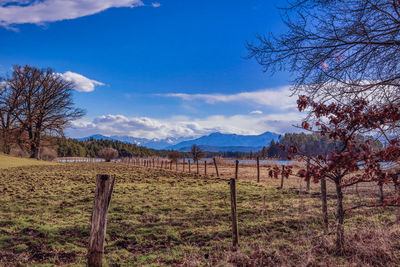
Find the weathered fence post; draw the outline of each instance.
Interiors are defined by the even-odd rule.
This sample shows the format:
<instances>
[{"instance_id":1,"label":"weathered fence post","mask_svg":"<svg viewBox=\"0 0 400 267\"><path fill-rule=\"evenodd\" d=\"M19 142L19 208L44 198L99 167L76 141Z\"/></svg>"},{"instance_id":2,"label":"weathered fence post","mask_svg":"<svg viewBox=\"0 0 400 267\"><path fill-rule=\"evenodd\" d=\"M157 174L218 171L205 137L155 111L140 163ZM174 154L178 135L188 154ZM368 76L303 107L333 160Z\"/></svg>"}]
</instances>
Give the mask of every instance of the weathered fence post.
<instances>
[{"instance_id":1,"label":"weathered fence post","mask_svg":"<svg viewBox=\"0 0 400 267\"><path fill-rule=\"evenodd\" d=\"M379 200L381 204L384 203L384 197L383 184L379 184Z\"/></svg>"},{"instance_id":2,"label":"weathered fence post","mask_svg":"<svg viewBox=\"0 0 400 267\"><path fill-rule=\"evenodd\" d=\"M216 172L216 176L219 177L219 173L217 164L216 159L214 156L213 161L215 166Z\"/></svg>"},{"instance_id":3,"label":"weathered fence post","mask_svg":"<svg viewBox=\"0 0 400 267\"><path fill-rule=\"evenodd\" d=\"M155 159L153 157L153 168L157 167L155 165Z\"/></svg>"},{"instance_id":4,"label":"weathered fence post","mask_svg":"<svg viewBox=\"0 0 400 267\"><path fill-rule=\"evenodd\" d=\"M280 190L281 189L283 189L284 181L284 177L285 165L282 165L281 180Z\"/></svg>"},{"instance_id":5,"label":"weathered fence post","mask_svg":"<svg viewBox=\"0 0 400 267\"><path fill-rule=\"evenodd\" d=\"M260 170L259 157L256 158L257 162L257 183L261 182L260 181Z\"/></svg>"},{"instance_id":6,"label":"weathered fence post","mask_svg":"<svg viewBox=\"0 0 400 267\"><path fill-rule=\"evenodd\" d=\"M323 177L320 182L321 182L321 202L322 206L323 224L324 234L327 234L328 232L328 222L327 203L327 198L326 181L324 177Z\"/></svg>"},{"instance_id":7,"label":"weathered fence post","mask_svg":"<svg viewBox=\"0 0 400 267\"><path fill-rule=\"evenodd\" d=\"M231 206L232 226L232 237L233 247L235 250L239 243L239 235L237 221L237 211L236 192L235 179L230 179L230 188L231 202Z\"/></svg>"},{"instance_id":8,"label":"weathered fence post","mask_svg":"<svg viewBox=\"0 0 400 267\"><path fill-rule=\"evenodd\" d=\"M162 170L163 166L164 161L162 159L161 164L161 168Z\"/></svg>"},{"instance_id":9,"label":"weathered fence post","mask_svg":"<svg viewBox=\"0 0 400 267\"><path fill-rule=\"evenodd\" d=\"M398 172L397 175L397 180L394 180L395 193L395 197L398 202L399 196L400 198L399 192L400 194L399 188L400 172ZM400 223L400 208L398 207L397 206L396 213L396 222L399 223Z\"/></svg>"},{"instance_id":10,"label":"weathered fence post","mask_svg":"<svg viewBox=\"0 0 400 267\"><path fill-rule=\"evenodd\" d=\"M88 266L93 266L95 267L102 266L102 259L104 252L104 242L106 230L107 220L107 215L114 187L115 175L111 182L110 175L100 174L96 176L96 190L95 197L91 219L91 227L89 243L88 252Z\"/></svg>"},{"instance_id":11,"label":"weathered fence post","mask_svg":"<svg viewBox=\"0 0 400 267\"><path fill-rule=\"evenodd\" d=\"M239 165L239 160L236 160L235 173L235 179L238 179L238 175Z\"/></svg>"},{"instance_id":12,"label":"weathered fence post","mask_svg":"<svg viewBox=\"0 0 400 267\"><path fill-rule=\"evenodd\" d=\"M192 161L188 160L188 165L189 173L191 173L191 162Z\"/></svg>"},{"instance_id":13,"label":"weathered fence post","mask_svg":"<svg viewBox=\"0 0 400 267\"><path fill-rule=\"evenodd\" d=\"M207 174L207 162L205 159L204 164L204 175L206 178Z\"/></svg>"},{"instance_id":14,"label":"weathered fence post","mask_svg":"<svg viewBox=\"0 0 400 267\"><path fill-rule=\"evenodd\" d=\"M176 161L176 171L178 171L178 158Z\"/></svg>"},{"instance_id":15,"label":"weathered fence post","mask_svg":"<svg viewBox=\"0 0 400 267\"><path fill-rule=\"evenodd\" d=\"M196 161L197 165L197 175L199 175L199 160Z\"/></svg>"},{"instance_id":16,"label":"weathered fence post","mask_svg":"<svg viewBox=\"0 0 400 267\"><path fill-rule=\"evenodd\" d=\"M306 190L309 194L310 190L310 179L307 179L306 184ZM306 169L307 167L307 173L309 173L310 164L310 160L308 158L307 160L307 164Z\"/></svg>"}]
</instances>

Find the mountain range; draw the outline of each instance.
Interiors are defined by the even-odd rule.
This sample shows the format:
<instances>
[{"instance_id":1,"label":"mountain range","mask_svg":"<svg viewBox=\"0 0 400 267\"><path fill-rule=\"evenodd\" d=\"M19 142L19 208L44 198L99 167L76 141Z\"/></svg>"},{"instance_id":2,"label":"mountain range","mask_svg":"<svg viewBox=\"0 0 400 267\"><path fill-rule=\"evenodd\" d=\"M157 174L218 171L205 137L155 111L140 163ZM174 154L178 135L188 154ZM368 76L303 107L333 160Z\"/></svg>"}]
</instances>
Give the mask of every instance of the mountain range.
<instances>
[{"instance_id":1,"label":"mountain range","mask_svg":"<svg viewBox=\"0 0 400 267\"><path fill-rule=\"evenodd\" d=\"M98 134L77 139L81 141L86 141L91 139L100 140L98 139L108 140L112 140L135 144L141 146L147 147L147 148L185 151L190 151L191 146L195 144L200 146L202 150L213 152L225 152L229 151L236 152L252 152L259 151L264 146L268 146L271 140L278 141L280 135L272 132L266 132L260 135L248 135L224 134L216 132L209 135L194 139L189 137L158 139L137 138L128 136L113 136L109 137Z\"/></svg>"}]
</instances>

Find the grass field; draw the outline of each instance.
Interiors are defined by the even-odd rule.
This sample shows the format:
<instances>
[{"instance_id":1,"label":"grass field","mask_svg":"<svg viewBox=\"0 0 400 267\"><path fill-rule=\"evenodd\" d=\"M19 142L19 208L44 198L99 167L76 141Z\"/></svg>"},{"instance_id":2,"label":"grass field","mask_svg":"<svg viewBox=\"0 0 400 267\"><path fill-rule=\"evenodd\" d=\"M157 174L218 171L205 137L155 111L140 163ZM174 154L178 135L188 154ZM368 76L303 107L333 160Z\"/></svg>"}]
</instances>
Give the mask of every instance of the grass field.
<instances>
[{"instance_id":1,"label":"grass field","mask_svg":"<svg viewBox=\"0 0 400 267\"><path fill-rule=\"evenodd\" d=\"M53 165L56 163L51 163L34 159L22 158L17 157L13 157L0 153L0 169L8 168L13 167L32 166L37 165Z\"/></svg>"},{"instance_id":2,"label":"grass field","mask_svg":"<svg viewBox=\"0 0 400 267\"><path fill-rule=\"evenodd\" d=\"M322 237L319 198L289 190L277 190L274 184L265 179L259 184L240 179L237 185L240 248L236 251L231 250L231 235L229 186L226 179L198 177L191 175L156 169L149 169L116 163L70 163L51 166L28 166L0 170L0 266L71 265L85 266L86 256L95 186L95 175L100 173L115 174L117 179L109 212L105 248L104 262L106 266L158 266L162 265L179 266L284 266L353 265L398 266L400 262L400 227L392 222L396 219L392 209L359 210L347 216L346 223L347 253L343 256L335 256L333 249L334 236ZM329 199L331 228L334 224L333 209L334 199Z\"/></svg>"}]
</instances>

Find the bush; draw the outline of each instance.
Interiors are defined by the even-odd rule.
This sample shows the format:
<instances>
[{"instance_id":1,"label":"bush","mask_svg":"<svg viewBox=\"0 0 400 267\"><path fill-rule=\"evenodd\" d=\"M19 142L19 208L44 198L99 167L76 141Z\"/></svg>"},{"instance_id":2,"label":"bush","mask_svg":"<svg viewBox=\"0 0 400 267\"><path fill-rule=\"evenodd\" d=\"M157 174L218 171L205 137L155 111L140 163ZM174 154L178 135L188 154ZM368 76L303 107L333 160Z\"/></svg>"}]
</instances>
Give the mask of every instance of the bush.
<instances>
[{"instance_id":1,"label":"bush","mask_svg":"<svg viewBox=\"0 0 400 267\"><path fill-rule=\"evenodd\" d=\"M104 159L105 159L106 162L110 162L113 159L118 158L119 155L117 150L112 148L104 148L99 151L98 156Z\"/></svg>"},{"instance_id":2,"label":"bush","mask_svg":"<svg viewBox=\"0 0 400 267\"><path fill-rule=\"evenodd\" d=\"M27 153L19 147L16 147L11 149L9 154L10 156L19 157L27 157Z\"/></svg>"},{"instance_id":3,"label":"bush","mask_svg":"<svg viewBox=\"0 0 400 267\"><path fill-rule=\"evenodd\" d=\"M177 162L181 155L180 154L178 151L172 151L168 153L168 160L169 158L172 162L176 163L174 162Z\"/></svg>"},{"instance_id":4,"label":"bush","mask_svg":"<svg viewBox=\"0 0 400 267\"><path fill-rule=\"evenodd\" d=\"M53 149L49 148L43 148L40 154L40 159L43 160L48 161L52 161L58 157L58 156L57 152Z\"/></svg>"}]
</instances>

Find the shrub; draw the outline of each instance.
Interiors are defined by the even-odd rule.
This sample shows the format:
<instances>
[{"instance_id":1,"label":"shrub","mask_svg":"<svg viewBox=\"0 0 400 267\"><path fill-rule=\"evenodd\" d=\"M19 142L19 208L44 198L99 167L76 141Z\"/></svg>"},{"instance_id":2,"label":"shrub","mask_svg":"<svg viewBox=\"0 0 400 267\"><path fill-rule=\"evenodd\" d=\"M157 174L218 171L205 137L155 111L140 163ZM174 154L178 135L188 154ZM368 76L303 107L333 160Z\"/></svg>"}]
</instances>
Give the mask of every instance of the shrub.
<instances>
[{"instance_id":1,"label":"shrub","mask_svg":"<svg viewBox=\"0 0 400 267\"><path fill-rule=\"evenodd\" d=\"M175 163L176 162L177 162L180 157L180 153L177 151L172 151L168 153L168 157L171 161Z\"/></svg>"},{"instance_id":2,"label":"shrub","mask_svg":"<svg viewBox=\"0 0 400 267\"><path fill-rule=\"evenodd\" d=\"M112 148L104 148L99 151L98 156L104 159L105 159L106 162L110 162L113 159L118 158L119 154L117 150Z\"/></svg>"},{"instance_id":3,"label":"shrub","mask_svg":"<svg viewBox=\"0 0 400 267\"><path fill-rule=\"evenodd\" d=\"M27 153L19 147L16 147L11 149L9 154L10 156L19 157L27 157Z\"/></svg>"},{"instance_id":4,"label":"shrub","mask_svg":"<svg viewBox=\"0 0 400 267\"><path fill-rule=\"evenodd\" d=\"M40 159L43 160L48 161L52 161L58 157L58 156L57 152L53 149L49 148L43 148L40 154Z\"/></svg>"}]
</instances>

